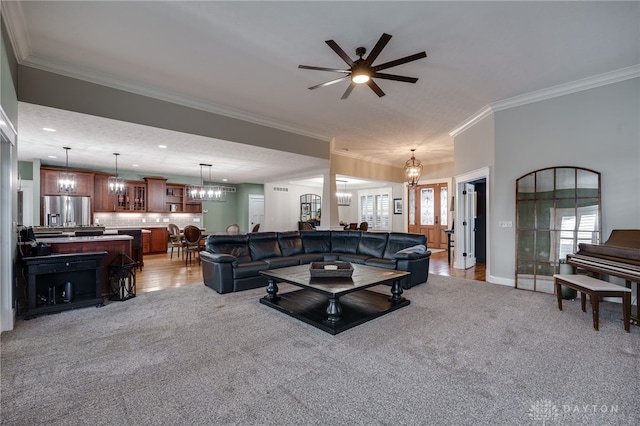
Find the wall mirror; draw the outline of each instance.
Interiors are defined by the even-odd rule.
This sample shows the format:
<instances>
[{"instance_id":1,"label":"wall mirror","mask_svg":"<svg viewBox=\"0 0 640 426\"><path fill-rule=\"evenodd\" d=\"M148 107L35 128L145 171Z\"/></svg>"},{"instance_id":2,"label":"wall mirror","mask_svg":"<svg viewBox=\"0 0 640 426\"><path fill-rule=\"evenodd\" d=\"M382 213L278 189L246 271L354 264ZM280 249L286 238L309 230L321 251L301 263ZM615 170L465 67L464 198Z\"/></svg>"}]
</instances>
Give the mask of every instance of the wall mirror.
<instances>
[{"instance_id":1,"label":"wall mirror","mask_svg":"<svg viewBox=\"0 0 640 426\"><path fill-rule=\"evenodd\" d=\"M566 259L566 255L577 251L579 243L599 244L601 240L601 196L600 173L579 167L551 167L530 172L516 180L516 288L553 293L553 273L559 273L560 266Z\"/></svg>"},{"instance_id":2,"label":"wall mirror","mask_svg":"<svg viewBox=\"0 0 640 426\"><path fill-rule=\"evenodd\" d=\"M315 221L320 221L321 213L321 196L314 194L304 194L300 196L300 222Z\"/></svg>"}]
</instances>

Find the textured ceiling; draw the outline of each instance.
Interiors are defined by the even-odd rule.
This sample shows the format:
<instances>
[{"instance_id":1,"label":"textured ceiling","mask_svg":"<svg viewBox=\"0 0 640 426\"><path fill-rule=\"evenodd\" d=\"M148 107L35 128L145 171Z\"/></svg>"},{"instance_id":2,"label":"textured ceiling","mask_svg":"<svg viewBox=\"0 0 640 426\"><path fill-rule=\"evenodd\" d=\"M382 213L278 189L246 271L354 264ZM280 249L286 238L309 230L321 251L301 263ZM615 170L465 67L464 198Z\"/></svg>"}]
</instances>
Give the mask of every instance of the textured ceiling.
<instances>
[{"instance_id":1,"label":"textured ceiling","mask_svg":"<svg viewBox=\"0 0 640 426\"><path fill-rule=\"evenodd\" d=\"M401 167L413 148L425 165L453 161L453 142L448 133L488 104L536 91L640 64L639 2L119 2L4 2L3 10L20 63L188 105L201 105L210 110L331 140L335 152ZM84 114L58 114L69 133L43 134L38 117L56 118L56 113L21 104L19 116L20 144L19 159L44 158L51 153L63 156L62 142L72 147L70 162L102 159L120 151L122 168L129 168L127 157L136 158L141 169L178 174L193 174L204 144L201 138L94 118L86 125ZM385 72L420 78L416 84L382 80L376 81L387 95L379 99L368 87L358 86L347 100L341 100L347 81L311 91L306 88L336 78L338 74L296 68L300 64L342 68L345 64L323 41L333 38L352 58L360 45L370 50L384 31L393 36L375 63L382 63L425 50L429 57L389 69ZM316 159L215 141L221 159L220 176L232 182L264 182L283 175L281 166L295 167L292 173L327 166ZM180 149L154 150L153 140L178 138Z\"/></svg>"}]
</instances>

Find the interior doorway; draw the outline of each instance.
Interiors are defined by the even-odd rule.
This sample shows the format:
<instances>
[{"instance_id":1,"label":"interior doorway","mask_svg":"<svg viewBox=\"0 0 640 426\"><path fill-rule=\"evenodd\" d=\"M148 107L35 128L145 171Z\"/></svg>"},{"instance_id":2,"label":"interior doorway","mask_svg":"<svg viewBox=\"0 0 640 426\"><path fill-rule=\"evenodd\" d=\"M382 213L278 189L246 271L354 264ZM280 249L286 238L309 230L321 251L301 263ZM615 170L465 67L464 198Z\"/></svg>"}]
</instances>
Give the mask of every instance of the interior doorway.
<instances>
[{"instance_id":1,"label":"interior doorway","mask_svg":"<svg viewBox=\"0 0 640 426\"><path fill-rule=\"evenodd\" d=\"M264 195L249 195L248 224L248 232L251 232L256 225L260 225L262 229L260 230L264 230Z\"/></svg>"},{"instance_id":2,"label":"interior doorway","mask_svg":"<svg viewBox=\"0 0 640 426\"><path fill-rule=\"evenodd\" d=\"M465 269L470 266L464 254L473 253L475 263L485 263L486 278L488 282L490 275L490 259L491 253L489 249L490 245L490 192L487 183L489 179L489 168L483 168L466 174L455 177L455 203L454 207L455 213L455 232L454 269ZM473 193L469 196L473 197L473 211L465 213L465 191L469 184L473 187ZM467 215L469 236L465 237L463 226Z\"/></svg>"}]
</instances>

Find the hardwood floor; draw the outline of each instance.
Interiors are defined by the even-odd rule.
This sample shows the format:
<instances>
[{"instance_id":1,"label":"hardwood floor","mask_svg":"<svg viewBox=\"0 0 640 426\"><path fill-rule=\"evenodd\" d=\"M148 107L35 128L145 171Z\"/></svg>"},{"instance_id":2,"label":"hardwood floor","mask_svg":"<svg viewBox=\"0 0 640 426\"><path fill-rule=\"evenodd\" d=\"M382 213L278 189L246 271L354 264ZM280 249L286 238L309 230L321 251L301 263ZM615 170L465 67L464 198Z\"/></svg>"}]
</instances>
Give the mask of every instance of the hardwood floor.
<instances>
[{"instance_id":1,"label":"hardwood floor","mask_svg":"<svg viewBox=\"0 0 640 426\"><path fill-rule=\"evenodd\" d=\"M165 254L153 254L144 256L145 265L142 270L138 270L136 274L136 293L141 293L155 291L173 287L178 287L196 284L203 284L201 267L196 260L185 266L185 260L174 252L173 259L170 258L170 251ZM485 281L485 264L478 264L472 268L465 270L454 269L447 261L447 251L432 254L430 260L430 274L442 275L475 280Z\"/></svg>"},{"instance_id":2,"label":"hardwood floor","mask_svg":"<svg viewBox=\"0 0 640 426\"><path fill-rule=\"evenodd\" d=\"M478 263L473 267L465 270L455 269L453 267L453 259L450 265L447 260L447 251L436 253L432 253L430 260L430 265L429 270L430 274L449 276L458 278L462 278L481 281L486 281L486 268L485 264Z\"/></svg>"}]
</instances>

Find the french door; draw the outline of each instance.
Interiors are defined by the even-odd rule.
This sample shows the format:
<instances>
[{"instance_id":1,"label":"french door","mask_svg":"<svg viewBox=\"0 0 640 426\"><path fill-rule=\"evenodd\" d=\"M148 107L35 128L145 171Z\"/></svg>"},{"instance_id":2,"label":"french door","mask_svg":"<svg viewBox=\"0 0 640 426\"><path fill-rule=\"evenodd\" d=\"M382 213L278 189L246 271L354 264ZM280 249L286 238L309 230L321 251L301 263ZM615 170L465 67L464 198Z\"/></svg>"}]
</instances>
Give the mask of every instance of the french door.
<instances>
[{"instance_id":1,"label":"french door","mask_svg":"<svg viewBox=\"0 0 640 426\"><path fill-rule=\"evenodd\" d=\"M438 184L421 185L409 188L408 232L412 233L423 234L427 236L427 243L430 248L447 248L447 239L445 231L448 227L448 183L436 183Z\"/></svg>"}]
</instances>

